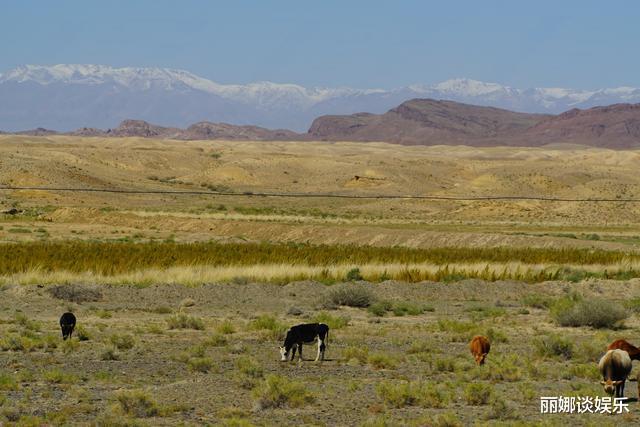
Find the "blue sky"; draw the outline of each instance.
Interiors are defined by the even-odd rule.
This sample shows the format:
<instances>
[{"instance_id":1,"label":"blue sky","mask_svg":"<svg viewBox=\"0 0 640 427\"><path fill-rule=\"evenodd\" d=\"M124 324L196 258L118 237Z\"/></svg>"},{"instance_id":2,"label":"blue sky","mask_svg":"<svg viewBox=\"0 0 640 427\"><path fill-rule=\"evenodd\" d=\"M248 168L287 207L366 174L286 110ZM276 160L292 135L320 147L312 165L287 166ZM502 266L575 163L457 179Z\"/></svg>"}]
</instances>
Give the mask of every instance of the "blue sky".
<instances>
[{"instance_id":1,"label":"blue sky","mask_svg":"<svg viewBox=\"0 0 640 427\"><path fill-rule=\"evenodd\" d=\"M585 89L620 86L640 86L640 2L634 1L404 1L303 1L115 0L105 1L77 0L4 0L0 9L0 72L25 64L90 63L118 66L155 66L185 69L222 83L243 83L262 80L297 83L310 86L340 86L393 88L415 83L433 83L455 77L466 77L520 87L557 86Z\"/></svg>"}]
</instances>

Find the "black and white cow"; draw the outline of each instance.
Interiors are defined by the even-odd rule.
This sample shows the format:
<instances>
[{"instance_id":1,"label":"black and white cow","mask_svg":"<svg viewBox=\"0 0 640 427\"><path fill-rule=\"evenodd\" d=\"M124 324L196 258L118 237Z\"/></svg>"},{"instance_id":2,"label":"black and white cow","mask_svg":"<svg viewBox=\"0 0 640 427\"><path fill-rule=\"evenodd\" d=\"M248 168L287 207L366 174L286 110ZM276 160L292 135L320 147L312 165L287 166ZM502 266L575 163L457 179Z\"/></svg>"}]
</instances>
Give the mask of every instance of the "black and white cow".
<instances>
[{"instance_id":1,"label":"black and white cow","mask_svg":"<svg viewBox=\"0 0 640 427\"><path fill-rule=\"evenodd\" d=\"M298 350L299 361L302 361L302 347L304 343L313 343L317 338L318 342L318 352L315 361L324 360L324 355L328 338L329 328L326 324L320 323L312 323L308 324L302 324L291 327L287 332L284 343L284 346L280 347L281 361L286 361L291 351L291 360L294 360L296 349Z\"/></svg>"},{"instance_id":2,"label":"black and white cow","mask_svg":"<svg viewBox=\"0 0 640 427\"><path fill-rule=\"evenodd\" d=\"M76 318L74 314L70 312L66 312L61 316L60 321L60 325L62 332L63 340L66 340L67 338L71 338L71 336L76 324Z\"/></svg>"}]
</instances>

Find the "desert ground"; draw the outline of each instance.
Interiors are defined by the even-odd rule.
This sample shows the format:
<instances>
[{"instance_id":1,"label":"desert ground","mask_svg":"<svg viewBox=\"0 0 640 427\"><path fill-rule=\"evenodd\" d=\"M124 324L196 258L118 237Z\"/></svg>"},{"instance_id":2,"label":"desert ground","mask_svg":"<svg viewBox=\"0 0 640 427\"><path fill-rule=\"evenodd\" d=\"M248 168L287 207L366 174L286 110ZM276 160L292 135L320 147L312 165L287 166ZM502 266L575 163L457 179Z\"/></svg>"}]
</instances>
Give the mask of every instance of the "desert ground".
<instances>
[{"instance_id":1,"label":"desert ground","mask_svg":"<svg viewBox=\"0 0 640 427\"><path fill-rule=\"evenodd\" d=\"M640 198L640 153L560 145L535 148L414 147L378 143L177 141L128 138L41 137L0 135L0 187L47 187L59 190L0 190L0 330L0 416L6 425L369 425L630 425L640 421L635 365L624 393L630 400L628 414L540 415L540 396L604 396L596 364L609 342L618 337L640 344L640 253L640 203L628 200ZM84 266L63 270L43 258L21 258L20 266L11 266L11 250L77 242L154 249L153 243L247 245L252 244L324 247L380 248L382 255L365 263L273 264L269 256L252 264L160 263L147 271L133 269L118 277ZM478 261L443 280L396 280L392 268L403 268L402 261L384 259L395 247L427 252L444 248L485 251ZM316 364L314 346L305 346L305 362L279 362L278 348L289 325L321 320L331 327L326 361ZM515 196L613 200L605 203L588 201L373 199L340 198L331 196L423 196L456 197ZM485 334L493 341L486 365L476 367L467 345L475 334ZM63 342L57 321L66 309L75 312L79 322L73 338ZM510 279L514 270L564 272L558 280ZM192 192L188 194L61 191L62 188ZM453 258L437 264L415 264L411 269L449 269L462 264ZM272 269L301 271L294 281L265 273ZM266 197L255 193L288 193L295 197ZM572 262L552 260L564 250ZM547 256L543 261L525 259L528 253Z\"/></svg>"}]
</instances>

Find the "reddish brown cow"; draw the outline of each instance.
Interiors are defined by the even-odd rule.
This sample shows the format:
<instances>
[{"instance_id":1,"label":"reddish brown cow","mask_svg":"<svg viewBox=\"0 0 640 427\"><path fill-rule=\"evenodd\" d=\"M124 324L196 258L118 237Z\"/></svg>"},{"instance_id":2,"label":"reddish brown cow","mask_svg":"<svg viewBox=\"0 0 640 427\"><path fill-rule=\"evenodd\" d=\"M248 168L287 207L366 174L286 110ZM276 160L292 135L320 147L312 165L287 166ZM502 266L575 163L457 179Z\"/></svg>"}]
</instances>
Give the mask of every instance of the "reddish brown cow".
<instances>
[{"instance_id":1,"label":"reddish brown cow","mask_svg":"<svg viewBox=\"0 0 640 427\"><path fill-rule=\"evenodd\" d=\"M640 349L631 344L627 341L623 339L619 339L612 342L606 349L609 350L619 349L627 352L632 360L640 360Z\"/></svg>"},{"instance_id":2,"label":"reddish brown cow","mask_svg":"<svg viewBox=\"0 0 640 427\"><path fill-rule=\"evenodd\" d=\"M478 335L473 338L470 343L469 347L471 352L474 357L477 364L479 365L483 365L486 357L490 350L490 343L488 337Z\"/></svg>"}]
</instances>

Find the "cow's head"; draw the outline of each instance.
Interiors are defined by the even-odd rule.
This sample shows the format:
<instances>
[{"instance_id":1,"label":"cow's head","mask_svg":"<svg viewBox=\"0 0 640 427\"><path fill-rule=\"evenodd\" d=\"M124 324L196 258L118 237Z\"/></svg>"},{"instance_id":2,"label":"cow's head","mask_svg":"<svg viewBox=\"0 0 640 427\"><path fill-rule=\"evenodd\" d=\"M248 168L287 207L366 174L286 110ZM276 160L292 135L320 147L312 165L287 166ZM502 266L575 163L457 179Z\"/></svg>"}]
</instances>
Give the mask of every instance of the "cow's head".
<instances>
[{"instance_id":1,"label":"cow's head","mask_svg":"<svg viewBox=\"0 0 640 427\"><path fill-rule=\"evenodd\" d=\"M285 347L281 346L282 347L279 347L281 357L281 361L287 361L289 352Z\"/></svg>"},{"instance_id":2,"label":"cow's head","mask_svg":"<svg viewBox=\"0 0 640 427\"><path fill-rule=\"evenodd\" d=\"M474 357L477 364L478 365L482 365L485 363L485 359L488 353L483 353L481 354L475 354Z\"/></svg>"},{"instance_id":3,"label":"cow's head","mask_svg":"<svg viewBox=\"0 0 640 427\"><path fill-rule=\"evenodd\" d=\"M609 379L605 381L600 381L603 386L605 392L610 395L613 395L615 391L616 386L617 386L623 382L622 380L611 380Z\"/></svg>"}]
</instances>

